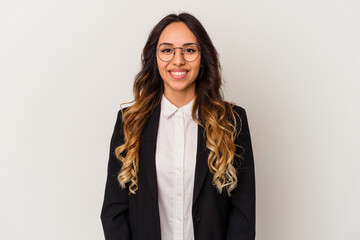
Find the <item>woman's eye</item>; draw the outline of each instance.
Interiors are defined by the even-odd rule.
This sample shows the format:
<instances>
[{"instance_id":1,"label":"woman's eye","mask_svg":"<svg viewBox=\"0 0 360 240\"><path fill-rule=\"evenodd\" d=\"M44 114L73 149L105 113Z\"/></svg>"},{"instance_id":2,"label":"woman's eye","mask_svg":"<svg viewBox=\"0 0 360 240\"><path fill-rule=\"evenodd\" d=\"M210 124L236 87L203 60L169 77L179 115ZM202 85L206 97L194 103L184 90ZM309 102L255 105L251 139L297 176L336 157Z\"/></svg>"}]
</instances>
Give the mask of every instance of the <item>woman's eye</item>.
<instances>
[{"instance_id":1,"label":"woman's eye","mask_svg":"<svg viewBox=\"0 0 360 240\"><path fill-rule=\"evenodd\" d=\"M187 53L192 53L196 52L196 49L190 48L188 48L183 51Z\"/></svg>"},{"instance_id":2,"label":"woman's eye","mask_svg":"<svg viewBox=\"0 0 360 240\"><path fill-rule=\"evenodd\" d=\"M164 48L166 49L162 49L161 52L164 53L172 53L172 49L170 48Z\"/></svg>"}]
</instances>

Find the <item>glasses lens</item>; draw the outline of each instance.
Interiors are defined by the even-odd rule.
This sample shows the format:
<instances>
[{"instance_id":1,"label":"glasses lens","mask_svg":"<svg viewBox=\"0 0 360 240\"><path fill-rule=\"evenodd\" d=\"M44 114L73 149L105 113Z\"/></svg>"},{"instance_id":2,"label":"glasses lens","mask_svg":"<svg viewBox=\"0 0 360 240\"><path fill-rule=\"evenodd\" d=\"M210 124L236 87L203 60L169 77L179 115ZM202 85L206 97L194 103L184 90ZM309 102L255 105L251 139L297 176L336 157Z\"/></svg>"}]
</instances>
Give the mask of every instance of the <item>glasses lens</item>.
<instances>
[{"instance_id":1,"label":"glasses lens","mask_svg":"<svg viewBox=\"0 0 360 240\"><path fill-rule=\"evenodd\" d=\"M161 45L158 50L158 54L160 59L164 61L169 61L173 58L174 54L174 48L172 46L166 45Z\"/></svg>"},{"instance_id":2,"label":"glasses lens","mask_svg":"<svg viewBox=\"0 0 360 240\"><path fill-rule=\"evenodd\" d=\"M199 54L199 51L196 45L187 45L189 46L185 46L183 51L183 55L185 60L191 62L191 61L195 61L197 58Z\"/></svg>"}]
</instances>

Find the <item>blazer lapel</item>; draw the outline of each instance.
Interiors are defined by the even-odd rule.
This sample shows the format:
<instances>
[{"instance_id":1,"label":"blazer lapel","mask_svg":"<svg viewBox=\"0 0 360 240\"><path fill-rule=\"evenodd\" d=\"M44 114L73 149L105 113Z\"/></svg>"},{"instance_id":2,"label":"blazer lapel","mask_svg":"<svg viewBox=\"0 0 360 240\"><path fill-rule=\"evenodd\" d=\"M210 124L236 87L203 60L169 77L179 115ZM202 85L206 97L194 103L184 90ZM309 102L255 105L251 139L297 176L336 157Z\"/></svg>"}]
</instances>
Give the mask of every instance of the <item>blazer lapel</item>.
<instances>
[{"instance_id":1,"label":"blazer lapel","mask_svg":"<svg viewBox=\"0 0 360 240\"><path fill-rule=\"evenodd\" d=\"M193 199L193 205L194 205L196 201L204 182L206 175L208 171L207 160L209 153L208 149L206 147L206 143L204 133L204 128L199 125L198 126L198 142L196 159L195 176L194 184Z\"/></svg>"},{"instance_id":2,"label":"blazer lapel","mask_svg":"<svg viewBox=\"0 0 360 240\"><path fill-rule=\"evenodd\" d=\"M147 123L144 128L142 132L140 155L140 161L139 165L142 164L151 190L151 192L156 203L158 202L157 178L156 175L155 159L156 147L158 129L160 113L161 108L161 104L158 104L154 110L154 111L150 116Z\"/></svg>"}]
</instances>

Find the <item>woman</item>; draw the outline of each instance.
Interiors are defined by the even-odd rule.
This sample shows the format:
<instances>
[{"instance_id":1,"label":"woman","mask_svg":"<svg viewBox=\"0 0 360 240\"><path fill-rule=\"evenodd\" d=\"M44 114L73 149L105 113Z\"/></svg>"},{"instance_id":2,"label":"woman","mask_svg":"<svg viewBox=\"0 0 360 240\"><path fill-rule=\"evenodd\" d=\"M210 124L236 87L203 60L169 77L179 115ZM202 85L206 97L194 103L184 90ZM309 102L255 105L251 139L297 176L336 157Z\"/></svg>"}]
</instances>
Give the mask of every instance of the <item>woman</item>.
<instances>
[{"instance_id":1,"label":"woman","mask_svg":"<svg viewBox=\"0 0 360 240\"><path fill-rule=\"evenodd\" d=\"M136 77L134 85L135 100L131 106L119 111L111 143L105 195L101 216L105 237L112 240L129 239L139 240L152 239L194 239L198 240L225 239L247 240L255 238L255 192L254 163L249 130L245 110L238 106L224 101L221 92L220 66L217 53L207 33L199 21L190 14L183 13L178 15L172 14L165 17L156 25L150 34L142 54L142 68Z\"/></svg>"}]
</instances>

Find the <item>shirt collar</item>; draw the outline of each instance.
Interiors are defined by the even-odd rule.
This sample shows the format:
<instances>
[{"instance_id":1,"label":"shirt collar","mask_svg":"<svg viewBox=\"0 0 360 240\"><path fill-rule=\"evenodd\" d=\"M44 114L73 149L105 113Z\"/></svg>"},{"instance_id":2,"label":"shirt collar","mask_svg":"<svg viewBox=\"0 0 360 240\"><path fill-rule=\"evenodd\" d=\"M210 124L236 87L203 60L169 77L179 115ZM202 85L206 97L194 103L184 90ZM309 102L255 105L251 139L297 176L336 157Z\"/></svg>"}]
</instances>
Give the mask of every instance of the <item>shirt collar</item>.
<instances>
[{"instance_id":1,"label":"shirt collar","mask_svg":"<svg viewBox=\"0 0 360 240\"><path fill-rule=\"evenodd\" d=\"M181 116L183 116L191 118L191 114L192 108L195 98L195 97L188 103L180 108L177 107L173 104L166 98L164 94L163 94L161 102L161 111L164 117L168 118L174 115Z\"/></svg>"}]
</instances>

